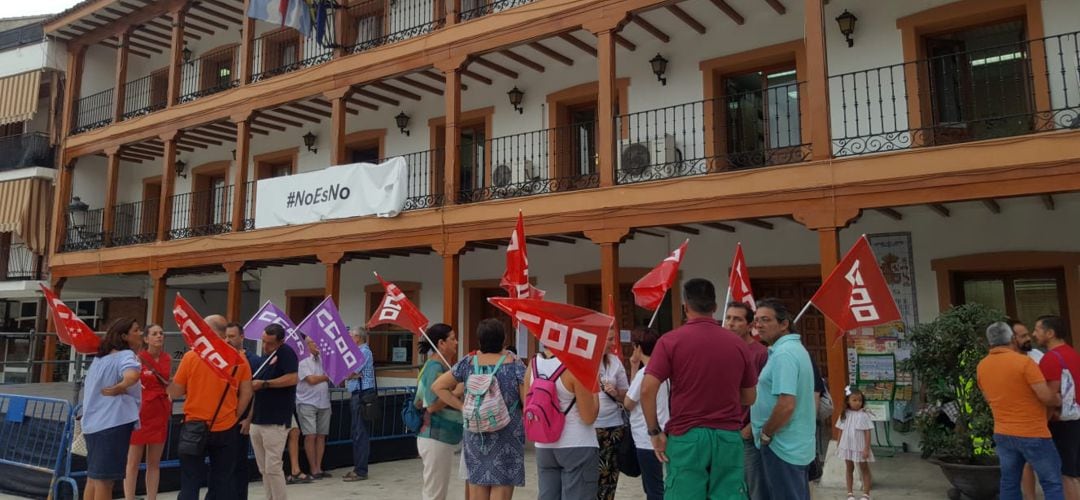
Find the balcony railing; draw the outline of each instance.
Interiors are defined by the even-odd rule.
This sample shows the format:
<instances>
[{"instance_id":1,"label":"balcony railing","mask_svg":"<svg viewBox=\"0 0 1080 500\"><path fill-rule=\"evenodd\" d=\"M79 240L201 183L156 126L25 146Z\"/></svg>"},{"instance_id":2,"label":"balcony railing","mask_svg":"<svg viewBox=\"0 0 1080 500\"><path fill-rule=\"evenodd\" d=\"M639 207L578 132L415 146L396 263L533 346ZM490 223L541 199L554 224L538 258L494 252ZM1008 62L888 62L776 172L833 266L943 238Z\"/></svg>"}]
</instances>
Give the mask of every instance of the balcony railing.
<instances>
[{"instance_id":1,"label":"balcony railing","mask_svg":"<svg viewBox=\"0 0 1080 500\"><path fill-rule=\"evenodd\" d=\"M167 103L168 79L167 75L154 74L125 83L124 101L125 99L123 118L126 119L151 113L165 108Z\"/></svg>"},{"instance_id":2,"label":"balcony railing","mask_svg":"<svg viewBox=\"0 0 1080 500\"><path fill-rule=\"evenodd\" d=\"M116 204L115 210L112 234L110 240L110 246L123 246L154 242L157 236L158 218L160 204L158 199L148 199L142 201Z\"/></svg>"},{"instance_id":3,"label":"balcony railing","mask_svg":"<svg viewBox=\"0 0 1080 500\"><path fill-rule=\"evenodd\" d=\"M616 183L624 184L698 175L722 171L801 162L809 159L810 145L804 143L802 131L802 82L775 86L757 91L726 95L722 97L616 116L615 129L618 139L616 162Z\"/></svg>"},{"instance_id":4,"label":"balcony railing","mask_svg":"<svg viewBox=\"0 0 1080 500\"><path fill-rule=\"evenodd\" d=\"M405 203L404 210L413 210L437 207L444 203L442 170L443 160L443 149L430 150L398 155L405 159L407 166L407 198Z\"/></svg>"},{"instance_id":5,"label":"balcony railing","mask_svg":"<svg viewBox=\"0 0 1080 500\"><path fill-rule=\"evenodd\" d=\"M1080 31L987 48L948 54L917 61L831 76L829 82L832 110L832 146L834 155L838 157L965 142L1080 127Z\"/></svg>"},{"instance_id":6,"label":"balcony railing","mask_svg":"<svg viewBox=\"0 0 1080 500\"><path fill-rule=\"evenodd\" d=\"M445 16L439 4L442 0L368 0L350 6L347 12L351 35L352 45L349 49L350 53L362 52L376 47L408 39L434 31L444 24Z\"/></svg>"},{"instance_id":7,"label":"balcony railing","mask_svg":"<svg viewBox=\"0 0 1080 500\"><path fill-rule=\"evenodd\" d=\"M238 45L233 45L209 52L193 60L181 63L180 94L179 103L188 102L239 86L239 74L237 69Z\"/></svg>"},{"instance_id":8,"label":"balcony railing","mask_svg":"<svg viewBox=\"0 0 1080 500\"><path fill-rule=\"evenodd\" d=\"M6 255L0 255L0 281L42 280L44 274L43 270L47 267L44 263L44 257L33 252L24 244L11 244L7 251ZM0 246L0 251L6 250Z\"/></svg>"},{"instance_id":9,"label":"balcony railing","mask_svg":"<svg viewBox=\"0 0 1080 500\"><path fill-rule=\"evenodd\" d=\"M333 48L323 46L314 39L302 39L296 30L289 28L271 32L254 39L253 82L305 68L325 63L331 60L333 55ZM334 26L331 19L328 26Z\"/></svg>"},{"instance_id":10,"label":"balcony railing","mask_svg":"<svg viewBox=\"0 0 1080 500\"><path fill-rule=\"evenodd\" d=\"M66 234L63 243L59 249L60 252L66 252L95 249L100 248L103 243L103 219L104 209L98 209L79 211L69 211L66 223Z\"/></svg>"},{"instance_id":11,"label":"balcony railing","mask_svg":"<svg viewBox=\"0 0 1080 500\"><path fill-rule=\"evenodd\" d=\"M181 239L226 233L231 231L231 224L233 193L233 186L224 186L208 190L174 195L172 201L172 225L168 235L168 239Z\"/></svg>"},{"instance_id":12,"label":"balcony railing","mask_svg":"<svg viewBox=\"0 0 1080 500\"><path fill-rule=\"evenodd\" d=\"M75 104L75 120L71 131L72 135L102 127L112 123L113 115L113 99L114 89L110 88L103 91L77 100Z\"/></svg>"},{"instance_id":13,"label":"balcony railing","mask_svg":"<svg viewBox=\"0 0 1080 500\"><path fill-rule=\"evenodd\" d=\"M499 12L532 2L532 0L499 0L495 1L481 0L461 0L461 11L459 17L462 22Z\"/></svg>"},{"instance_id":14,"label":"balcony railing","mask_svg":"<svg viewBox=\"0 0 1080 500\"><path fill-rule=\"evenodd\" d=\"M50 142L48 134L44 133L30 133L26 134L4 137L0 137L0 171L29 167L47 167L51 168L55 166L55 160L54 149Z\"/></svg>"},{"instance_id":15,"label":"balcony railing","mask_svg":"<svg viewBox=\"0 0 1080 500\"><path fill-rule=\"evenodd\" d=\"M474 142L465 141L460 146L462 186L458 196L458 203L468 203L494 199L510 198L598 187L600 178L596 171L596 145L595 122L585 122L570 126L529 132Z\"/></svg>"},{"instance_id":16,"label":"balcony railing","mask_svg":"<svg viewBox=\"0 0 1080 500\"><path fill-rule=\"evenodd\" d=\"M257 181L249 181L246 183L243 227L239 230L244 231L253 230L255 227L255 196Z\"/></svg>"}]
</instances>

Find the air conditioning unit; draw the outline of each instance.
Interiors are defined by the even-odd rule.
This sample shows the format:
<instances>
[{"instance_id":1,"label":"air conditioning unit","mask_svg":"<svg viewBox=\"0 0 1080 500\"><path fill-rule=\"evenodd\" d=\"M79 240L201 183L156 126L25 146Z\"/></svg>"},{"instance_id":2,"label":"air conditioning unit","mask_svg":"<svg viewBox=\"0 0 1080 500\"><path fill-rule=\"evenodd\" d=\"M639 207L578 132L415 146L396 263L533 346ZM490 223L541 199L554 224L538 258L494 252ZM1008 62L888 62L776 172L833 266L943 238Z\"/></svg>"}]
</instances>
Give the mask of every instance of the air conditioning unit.
<instances>
[{"instance_id":1,"label":"air conditioning unit","mask_svg":"<svg viewBox=\"0 0 1080 500\"><path fill-rule=\"evenodd\" d=\"M502 198L519 196L529 194L538 184L529 182L540 179L539 172L532 160L525 160L498 164L492 167L492 183L491 198Z\"/></svg>"},{"instance_id":2,"label":"air conditioning unit","mask_svg":"<svg viewBox=\"0 0 1080 500\"><path fill-rule=\"evenodd\" d=\"M677 149L674 136L666 134L661 137L657 137L646 141L639 140L635 141L623 140L620 145L620 153L618 159L618 168L623 178L634 180L646 176L652 167L681 161L680 155Z\"/></svg>"}]
</instances>

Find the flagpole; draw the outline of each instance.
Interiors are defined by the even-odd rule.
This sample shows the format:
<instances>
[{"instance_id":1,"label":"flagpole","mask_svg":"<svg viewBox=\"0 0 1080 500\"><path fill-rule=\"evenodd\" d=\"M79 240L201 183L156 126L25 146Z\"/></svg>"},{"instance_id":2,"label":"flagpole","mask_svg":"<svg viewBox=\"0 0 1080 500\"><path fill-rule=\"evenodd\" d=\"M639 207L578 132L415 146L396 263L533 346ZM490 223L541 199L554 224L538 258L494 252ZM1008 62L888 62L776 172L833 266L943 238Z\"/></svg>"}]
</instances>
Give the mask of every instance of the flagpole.
<instances>
[{"instance_id":1,"label":"flagpole","mask_svg":"<svg viewBox=\"0 0 1080 500\"><path fill-rule=\"evenodd\" d=\"M729 280L729 286L727 287L727 291L725 299L722 305L721 305L724 309L724 311L726 311L727 305L730 303L732 290L730 282L730 277Z\"/></svg>"},{"instance_id":2,"label":"flagpole","mask_svg":"<svg viewBox=\"0 0 1080 500\"><path fill-rule=\"evenodd\" d=\"M659 310L662 306L662 304L665 297L666 299L667 290L665 290L664 294L661 299L660 304L654 312L652 316L648 325L650 329L653 325L657 317Z\"/></svg>"},{"instance_id":3,"label":"flagpole","mask_svg":"<svg viewBox=\"0 0 1080 500\"><path fill-rule=\"evenodd\" d=\"M452 368L452 366L442 353L437 349L437 345L430 339L426 333L426 331L423 327L419 327L421 334L426 341L432 346L432 350L445 362L448 368Z\"/></svg>"},{"instance_id":4,"label":"flagpole","mask_svg":"<svg viewBox=\"0 0 1080 500\"><path fill-rule=\"evenodd\" d=\"M811 302L808 302L799 313L789 327L793 330L801 317L805 314L812 304Z\"/></svg>"}]
</instances>

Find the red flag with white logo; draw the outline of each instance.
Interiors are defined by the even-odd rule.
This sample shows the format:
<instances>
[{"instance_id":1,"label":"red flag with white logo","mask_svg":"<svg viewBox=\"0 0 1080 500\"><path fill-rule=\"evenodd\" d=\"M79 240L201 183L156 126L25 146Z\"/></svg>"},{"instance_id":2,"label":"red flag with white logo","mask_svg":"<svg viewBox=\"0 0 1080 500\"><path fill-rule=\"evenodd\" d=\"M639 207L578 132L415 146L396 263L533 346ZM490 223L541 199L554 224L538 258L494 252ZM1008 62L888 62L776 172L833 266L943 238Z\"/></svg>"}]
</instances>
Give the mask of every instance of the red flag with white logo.
<instances>
[{"instance_id":1,"label":"red flag with white logo","mask_svg":"<svg viewBox=\"0 0 1080 500\"><path fill-rule=\"evenodd\" d=\"M674 251L655 268L634 284L632 290L637 305L643 308L655 311L660 307L666 293L674 284L678 274L678 270L686 251L689 240L688 239Z\"/></svg>"},{"instance_id":2,"label":"red flag with white logo","mask_svg":"<svg viewBox=\"0 0 1080 500\"><path fill-rule=\"evenodd\" d=\"M749 277L744 255L741 246L739 242L733 261L729 277L729 296L735 301L742 302L749 305L752 310L756 310L756 306L752 291Z\"/></svg>"},{"instance_id":3,"label":"red flag with white logo","mask_svg":"<svg viewBox=\"0 0 1080 500\"><path fill-rule=\"evenodd\" d=\"M58 298L54 292L43 284L39 284L44 294L52 316L58 338L63 343L71 346L78 352L82 354L97 354L100 344L100 339L92 329L87 325L66 305Z\"/></svg>"},{"instance_id":4,"label":"red flag with white logo","mask_svg":"<svg viewBox=\"0 0 1080 500\"><path fill-rule=\"evenodd\" d=\"M622 350L621 331L616 327L614 334L616 338L615 344L612 352L617 356L620 361L624 360ZM616 316L616 305L613 296L609 293L608 302L608 312L614 319Z\"/></svg>"},{"instance_id":5,"label":"red flag with white logo","mask_svg":"<svg viewBox=\"0 0 1080 500\"><path fill-rule=\"evenodd\" d=\"M527 298L542 299L546 292L532 286L529 281L527 249L525 237L523 215L519 211L519 217L515 229L512 233L506 254L506 269L500 280L500 287L506 290L511 298Z\"/></svg>"},{"instance_id":6,"label":"red flag with white logo","mask_svg":"<svg viewBox=\"0 0 1080 500\"><path fill-rule=\"evenodd\" d=\"M844 332L861 327L869 327L900 320L901 316L867 239L864 234L844 257L810 300L818 309Z\"/></svg>"},{"instance_id":7,"label":"red flag with white logo","mask_svg":"<svg viewBox=\"0 0 1080 500\"><path fill-rule=\"evenodd\" d=\"M533 299L521 299L493 297L488 299L491 304L504 311L521 324L559 359L575 377L594 392L599 391L598 380L600 363L604 354L607 336L615 318L582 307Z\"/></svg>"},{"instance_id":8,"label":"red flag with white logo","mask_svg":"<svg viewBox=\"0 0 1080 500\"><path fill-rule=\"evenodd\" d=\"M175 298L173 312L175 321L179 328L186 343L207 366L220 378L232 383L232 377L230 367L235 367L240 363L245 362L238 352L212 331L195 309L178 293Z\"/></svg>"},{"instance_id":9,"label":"red flag with white logo","mask_svg":"<svg viewBox=\"0 0 1080 500\"><path fill-rule=\"evenodd\" d=\"M388 324L396 325L412 332L419 337L430 322L396 285L385 281L375 272L376 277L384 287L385 293L381 303L368 322L366 327L371 328L379 325Z\"/></svg>"}]
</instances>

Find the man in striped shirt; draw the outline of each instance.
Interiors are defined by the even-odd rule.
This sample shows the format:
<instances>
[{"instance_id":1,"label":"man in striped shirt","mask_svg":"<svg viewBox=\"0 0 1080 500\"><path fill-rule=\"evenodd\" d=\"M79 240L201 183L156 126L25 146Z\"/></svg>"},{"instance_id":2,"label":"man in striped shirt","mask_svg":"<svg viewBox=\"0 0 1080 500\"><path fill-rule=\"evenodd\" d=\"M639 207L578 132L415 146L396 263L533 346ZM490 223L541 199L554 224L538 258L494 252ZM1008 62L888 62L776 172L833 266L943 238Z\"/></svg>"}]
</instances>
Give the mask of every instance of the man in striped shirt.
<instances>
[{"instance_id":1,"label":"man in striped shirt","mask_svg":"<svg viewBox=\"0 0 1080 500\"><path fill-rule=\"evenodd\" d=\"M368 340L368 332L363 327L356 327L350 330L353 339L359 347L364 357L364 362L346 381L346 389L351 393L352 431L354 469L344 476L343 480L347 482L366 480L368 473L368 463L370 455L370 435L365 419L370 417L368 408L373 409L377 399L376 381L372 353L367 344Z\"/></svg>"}]
</instances>

